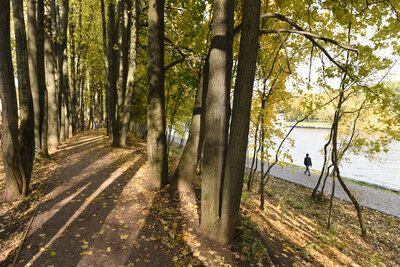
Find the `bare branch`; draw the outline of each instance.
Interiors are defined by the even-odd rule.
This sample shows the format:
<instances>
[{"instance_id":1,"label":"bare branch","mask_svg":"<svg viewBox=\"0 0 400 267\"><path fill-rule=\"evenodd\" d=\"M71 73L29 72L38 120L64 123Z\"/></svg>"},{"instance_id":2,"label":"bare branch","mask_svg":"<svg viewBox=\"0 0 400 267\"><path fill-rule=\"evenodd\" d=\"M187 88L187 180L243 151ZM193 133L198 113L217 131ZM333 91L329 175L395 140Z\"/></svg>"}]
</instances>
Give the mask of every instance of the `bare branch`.
<instances>
[{"instance_id":1,"label":"bare branch","mask_svg":"<svg viewBox=\"0 0 400 267\"><path fill-rule=\"evenodd\" d=\"M300 30L280 29L271 29L269 30L263 30L262 29L261 34L272 33L278 33L278 34L283 32L286 33L293 33L305 36L305 37L309 37L322 40L333 44L337 46L347 50L352 51L358 54L359 52L359 50L355 48L353 48L349 46L344 45L332 39L320 36L319 35L304 31Z\"/></svg>"},{"instance_id":2,"label":"bare branch","mask_svg":"<svg viewBox=\"0 0 400 267\"><path fill-rule=\"evenodd\" d=\"M281 68L285 73L290 74L292 73L290 66L290 62L287 49L285 41L281 33L279 31L278 33L282 42L283 47L284 47L286 59L287 64L288 68L288 72L286 72L281 66Z\"/></svg>"},{"instance_id":3,"label":"bare branch","mask_svg":"<svg viewBox=\"0 0 400 267\"><path fill-rule=\"evenodd\" d=\"M184 59L183 61L179 60L172 63L168 65L165 69L166 70L167 70L171 67L176 65L177 64L184 62L187 62L188 67L189 67L192 72L195 76L196 80L199 81L199 78L197 74L192 65L188 62L186 61L191 61L189 60L185 60L187 57L185 53L183 53L181 49L168 38L165 37L164 39L173 46L173 47L183 58ZM194 59L190 59L192 60Z\"/></svg>"},{"instance_id":4,"label":"bare branch","mask_svg":"<svg viewBox=\"0 0 400 267\"><path fill-rule=\"evenodd\" d=\"M200 61L204 59L200 57L195 57L193 58L182 58L175 61L171 63L165 67L165 71L166 71L171 68L178 64L185 62L194 61ZM192 71L194 73L195 73L193 69ZM195 75L196 77L197 79L197 75Z\"/></svg>"},{"instance_id":5,"label":"bare branch","mask_svg":"<svg viewBox=\"0 0 400 267\"><path fill-rule=\"evenodd\" d=\"M282 21L284 21L288 23L296 29L301 32L307 33L306 32L301 26L300 26L290 19L280 14L276 13L265 13L260 16L261 19L266 18L276 18ZM312 42L314 46L318 47L329 59L334 64L343 71L346 72L348 71L336 61L334 59L326 50L326 49L313 39L315 38L315 37L308 35L303 34L304 36ZM357 52L358 54L358 49Z\"/></svg>"}]
</instances>

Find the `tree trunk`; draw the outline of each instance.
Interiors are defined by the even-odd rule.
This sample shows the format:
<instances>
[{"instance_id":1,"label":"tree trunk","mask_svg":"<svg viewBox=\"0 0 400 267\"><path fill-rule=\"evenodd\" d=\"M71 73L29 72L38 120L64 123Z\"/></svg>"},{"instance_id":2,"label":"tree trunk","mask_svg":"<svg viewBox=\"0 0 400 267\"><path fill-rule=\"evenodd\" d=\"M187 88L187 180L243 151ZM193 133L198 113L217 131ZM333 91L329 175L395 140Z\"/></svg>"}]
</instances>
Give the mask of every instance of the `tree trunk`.
<instances>
[{"instance_id":1,"label":"tree trunk","mask_svg":"<svg viewBox=\"0 0 400 267\"><path fill-rule=\"evenodd\" d=\"M59 31L57 36L59 37L58 44L58 61L59 89L59 105L61 117L60 118L60 141L64 141L68 136L68 132L67 107L66 109L67 102L68 74L68 69L66 53L66 48L67 34L69 2L68 0L63 0L59 7L59 11L57 14L59 28L58 26Z\"/></svg>"},{"instance_id":2,"label":"tree trunk","mask_svg":"<svg viewBox=\"0 0 400 267\"><path fill-rule=\"evenodd\" d=\"M43 109L43 120L42 127L41 140L42 144L41 149L41 154L42 154L47 157L48 155L49 157L48 146L48 101L48 93L46 89L44 92L43 100L44 98L44 103L42 107Z\"/></svg>"},{"instance_id":3,"label":"tree trunk","mask_svg":"<svg viewBox=\"0 0 400 267\"><path fill-rule=\"evenodd\" d=\"M126 142L128 127L130 120L132 100L134 86L134 82L136 66L136 61L137 37L139 21L140 11L139 0L133 0L132 8L131 13L135 15L133 19L130 34L130 44L129 61L129 65L124 103L123 108L123 113L120 137L120 147L126 147Z\"/></svg>"},{"instance_id":4,"label":"tree trunk","mask_svg":"<svg viewBox=\"0 0 400 267\"><path fill-rule=\"evenodd\" d=\"M28 62L27 43L23 10L23 4L22 0L13 0L13 5L14 23L16 43L17 66L19 94L20 118L20 145L19 149L25 178L26 180L26 190L28 190L29 186L33 163L35 145L34 126L35 128L34 119L32 97L30 82Z\"/></svg>"},{"instance_id":5,"label":"tree trunk","mask_svg":"<svg viewBox=\"0 0 400 267\"><path fill-rule=\"evenodd\" d=\"M165 132L166 127L165 112L165 106L164 83L165 76L164 65L164 0L150 0L148 14L148 63L148 89L147 112L148 135L147 136L147 147L149 163L150 177L152 179L158 181L160 188L164 187L168 182L167 148Z\"/></svg>"},{"instance_id":6,"label":"tree trunk","mask_svg":"<svg viewBox=\"0 0 400 267\"><path fill-rule=\"evenodd\" d=\"M48 150L50 154L55 152L57 148L58 144L58 135L57 131L58 125L58 120L56 88L55 63L53 49L52 20L52 16L50 12L50 6L45 9L45 52L46 74L46 79L48 95Z\"/></svg>"},{"instance_id":7,"label":"tree trunk","mask_svg":"<svg viewBox=\"0 0 400 267\"><path fill-rule=\"evenodd\" d=\"M238 66L234 95L227 158L227 162L222 192L221 220L219 232L219 240L225 243L232 242L237 224L242 191L248 140L251 104L257 57L259 32L259 28L261 0L246 0L244 4Z\"/></svg>"},{"instance_id":8,"label":"tree trunk","mask_svg":"<svg viewBox=\"0 0 400 267\"><path fill-rule=\"evenodd\" d=\"M254 143L254 147L252 163L250 168L250 172L247 184L247 190L250 191L252 187L253 181L253 177L256 171L256 169L254 169L254 165L256 161L257 155L257 140L258 134L259 120L257 120L257 123L255 132ZM256 167L257 169L257 165L256 163Z\"/></svg>"},{"instance_id":9,"label":"tree trunk","mask_svg":"<svg viewBox=\"0 0 400 267\"><path fill-rule=\"evenodd\" d=\"M40 115L39 129L41 138L41 153L46 156L48 156L48 150L47 135L48 127L47 99L47 93L45 75L45 65L44 42L44 1L38 1L37 6L37 46L38 44L37 53L37 69L38 77L39 95Z\"/></svg>"},{"instance_id":10,"label":"tree trunk","mask_svg":"<svg viewBox=\"0 0 400 267\"><path fill-rule=\"evenodd\" d=\"M113 138L112 146L116 147L120 146L121 127L122 121L121 123L122 118L125 89L126 83L124 83L126 70L123 68L126 66L124 63L128 55L127 56L125 45L126 47L126 40L125 36L126 32L126 21L127 15L125 11L127 11L126 4L127 0L121 0L118 5L118 16L117 27L116 31L118 34L118 40L117 42L118 46L118 50L115 63L116 73L115 79L117 80L116 95L115 104L116 102L116 107L115 121L113 131Z\"/></svg>"},{"instance_id":11,"label":"tree trunk","mask_svg":"<svg viewBox=\"0 0 400 267\"><path fill-rule=\"evenodd\" d=\"M113 134L114 130L117 127L116 122L116 103L117 99L116 88L116 79L118 67L117 61L118 53L114 48L114 45L116 45L117 33L116 35L115 16L115 5L111 2L110 2L107 9L108 9L108 48L109 66L107 80L107 89L109 97L108 105L109 104L108 110L109 112L108 117L108 121L110 128L110 132L112 136ZM114 141L114 136L112 137Z\"/></svg>"},{"instance_id":12,"label":"tree trunk","mask_svg":"<svg viewBox=\"0 0 400 267\"><path fill-rule=\"evenodd\" d=\"M333 125L331 128L329 140L327 142L324 146L324 161L320 176L319 177L319 178L316 185L313 190L311 197L315 200L317 191L321 182L322 178L324 174L324 172L326 168L328 160L327 153L328 146L330 145L332 139L333 129Z\"/></svg>"},{"instance_id":13,"label":"tree trunk","mask_svg":"<svg viewBox=\"0 0 400 267\"><path fill-rule=\"evenodd\" d=\"M27 192L27 182L24 176L24 172L20 161L18 137L18 115L17 102L11 53L10 36L10 1L0 1L0 51L2 51L2 55L0 58L0 94L2 105L2 134L1 138L2 142L3 158L5 177L6 188L1 199L8 201L24 197Z\"/></svg>"},{"instance_id":14,"label":"tree trunk","mask_svg":"<svg viewBox=\"0 0 400 267\"><path fill-rule=\"evenodd\" d=\"M195 100L195 104L193 110L192 122L190 127L188 139L185 147L182 154L176 170L171 183L171 190L177 190L183 192L188 192L192 191L192 184L197 164L198 155L199 151L200 137L201 117L204 116L204 109L203 96L207 91L209 68L208 58L205 63L202 76L199 82Z\"/></svg>"},{"instance_id":15,"label":"tree trunk","mask_svg":"<svg viewBox=\"0 0 400 267\"><path fill-rule=\"evenodd\" d=\"M367 237L367 233L366 228L364 223L362 214L362 210L357 200L354 196L350 191L344 182L340 175L339 169L337 169L337 176L340 183L342 187L346 193L349 197L356 209L357 213L358 220L360 225L362 239L363 237L364 239Z\"/></svg>"},{"instance_id":16,"label":"tree trunk","mask_svg":"<svg viewBox=\"0 0 400 267\"><path fill-rule=\"evenodd\" d=\"M101 0L101 6L102 26L102 31L103 49L103 53L105 72L105 76L107 77L106 82L106 114L107 118L106 119L106 123L107 135L109 135L109 114L108 109L109 111L109 85L110 87L109 80L109 55L107 45L107 29L105 9L104 0Z\"/></svg>"},{"instance_id":17,"label":"tree trunk","mask_svg":"<svg viewBox=\"0 0 400 267\"><path fill-rule=\"evenodd\" d=\"M202 184L201 207L201 229L204 234L211 238L216 238L215 233L219 216L221 180L223 181L227 140L229 113L229 101L231 77L232 61L233 28L234 12L234 0L215 0L213 3L213 16L211 28L211 47L209 61L210 66L207 97L206 102L205 131L203 155L202 166Z\"/></svg>"},{"instance_id":18,"label":"tree trunk","mask_svg":"<svg viewBox=\"0 0 400 267\"><path fill-rule=\"evenodd\" d=\"M36 0L27 0L28 20L28 51L29 69L30 85L32 94L34 123L35 146L36 150L40 150L41 146L41 142L40 123L40 110L39 93L38 70L38 48L36 16L37 16L36 9Z\"/></svg>"}]
</instances>

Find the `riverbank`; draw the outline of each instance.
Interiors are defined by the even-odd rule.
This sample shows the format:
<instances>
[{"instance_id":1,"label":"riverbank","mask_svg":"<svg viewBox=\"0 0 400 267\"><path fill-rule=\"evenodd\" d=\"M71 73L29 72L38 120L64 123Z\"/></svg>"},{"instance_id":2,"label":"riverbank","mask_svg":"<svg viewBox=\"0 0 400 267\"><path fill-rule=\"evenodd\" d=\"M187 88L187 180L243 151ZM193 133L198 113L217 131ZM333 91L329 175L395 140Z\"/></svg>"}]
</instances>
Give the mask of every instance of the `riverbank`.
<instances>
[{"instance_id":1,"label":"riverbank","mask_svg":"<svg viewBox=\"0 0 400 267\"><path fill-rule=\"evenodd\" d=\"M400 203L400 194L387 190L383 190L357 183L349 182L346 185L362 206L372 209L380 211L387 214L395 216L400 218L400 205L395 205L392 203ZM286 181L292 182L303 186L310 189L314 188L320 175L312 172L311 176L305 175L303 170L287 167L276 166L271 169L271 175ZM335 186L335 196L346 201L351 201L338 181ZM325 193L330 195L332 191L332 179L328 179L325 188Z\"/></svg>"},{"instance_id":2,"label":"riverbank","mask_svg":"<svg viewBox=\"0 0 400 267\"><path fill-rule=\"evenodd\" d=\"M398 195L400 195L400 190L397 190L390 188L385 187L381 185L368 182L354 179L346 177L342 177L344 181L350 183L368 187L387 192L392 193ZM293 169L301 171L305 171L305 167L292 164L288 164L288 168L289 167ZM319 176L321 172L314 169L310 169L312 173L313 173Z\"/></svg>"}]
</instances>

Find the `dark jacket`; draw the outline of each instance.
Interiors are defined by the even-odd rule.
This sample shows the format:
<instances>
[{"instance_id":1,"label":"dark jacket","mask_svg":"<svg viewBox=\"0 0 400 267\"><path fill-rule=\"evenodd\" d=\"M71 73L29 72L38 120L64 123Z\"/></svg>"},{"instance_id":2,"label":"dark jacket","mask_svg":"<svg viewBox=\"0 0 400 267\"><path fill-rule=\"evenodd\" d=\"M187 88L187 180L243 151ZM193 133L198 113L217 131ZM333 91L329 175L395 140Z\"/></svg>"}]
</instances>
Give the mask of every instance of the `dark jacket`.
<instances>
[{"instance_id":1,"label":"dark jacket","mask_svg":"<svg viewBox=\"0 0 400 267\"><path fill-rule=\"evenodd\" d=\"M304 165L307 166L312 166L311 158L307 156L304 158Z\"/></svg>"}]
</instances>

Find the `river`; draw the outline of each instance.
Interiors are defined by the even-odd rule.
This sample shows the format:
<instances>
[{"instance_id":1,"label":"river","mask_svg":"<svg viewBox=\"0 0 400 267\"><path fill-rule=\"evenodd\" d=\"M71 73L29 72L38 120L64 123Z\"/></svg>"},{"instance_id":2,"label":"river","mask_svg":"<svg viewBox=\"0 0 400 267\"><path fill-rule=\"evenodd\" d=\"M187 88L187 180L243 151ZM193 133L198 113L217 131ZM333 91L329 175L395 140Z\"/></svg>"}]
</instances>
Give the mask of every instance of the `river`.
<instances>
[{"instance_id":1,"label":"river","mask_svg":"<svg viewBox=\"0 0 400 267\"><path fill-rule=\"evenodd\" d=\"M400 192L400 142L395 141L389 145L389 150L387 153L381 152L371 156L355 155L349 152L345 155L349 160L342 163L340 167L342 177L344 177L369 183ZM289 148L290 154L293 160L293 165L304 166L303 161L306 153L308 153L312 159L312 169L321 171L324 159L323 154L323 147L326 141L326 138L329 133L329 129L299 128L295 128L289 137L294 140L294 146ZM247 167L251 167L251 159L247 157L246 162ZM174 137L174 142L180 143L180 138ZM252 151L248 151L248 155L252 155ZM260 170L260 163L257 168ZM182 144L186 144L185 139Z\"/></svg>"},{"instance_id":2,"label":"river","mask_svg":"<svg viewBox=\"0 0 400 267\"><path fill-rule=\"evenodd\" d=\"M382 152L371 156L355 155L349 152L347 154L348 161L343 163L341 167L341 175L348 178L378 185L393 190L400 191L400 142L395 141L389 145L389 151L386 153ZM290 136L294 141L294 147L290 148L290 154L293 159L293 164L303 166L303 161L306 153L309 153L313 164L312 169L320 171L323 164L323 149L329 130L325 129L295 128L292 132Z\"/></svg>"}]
</instances>

